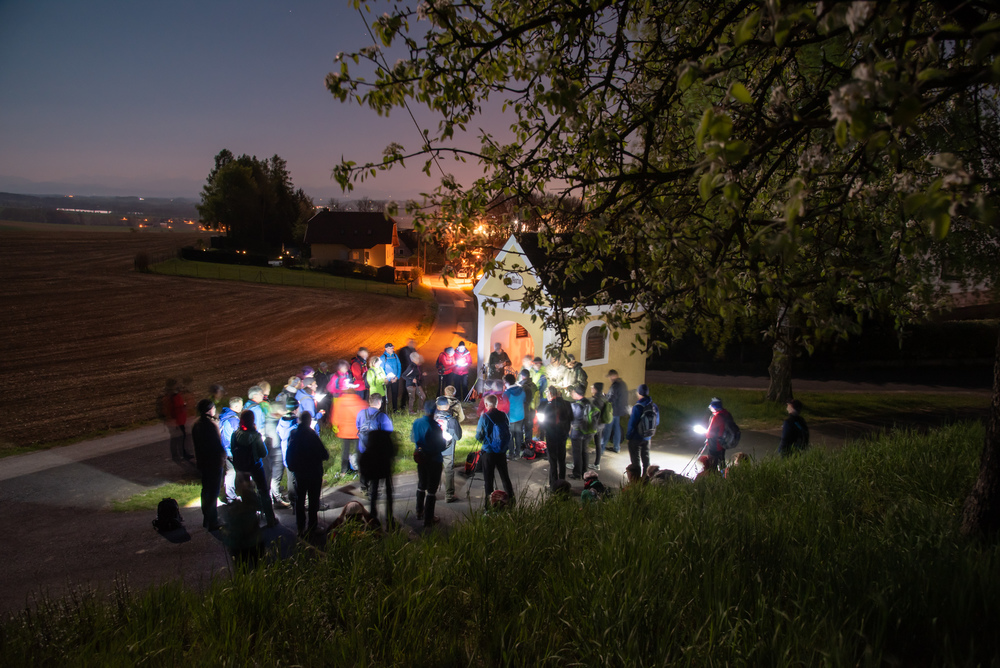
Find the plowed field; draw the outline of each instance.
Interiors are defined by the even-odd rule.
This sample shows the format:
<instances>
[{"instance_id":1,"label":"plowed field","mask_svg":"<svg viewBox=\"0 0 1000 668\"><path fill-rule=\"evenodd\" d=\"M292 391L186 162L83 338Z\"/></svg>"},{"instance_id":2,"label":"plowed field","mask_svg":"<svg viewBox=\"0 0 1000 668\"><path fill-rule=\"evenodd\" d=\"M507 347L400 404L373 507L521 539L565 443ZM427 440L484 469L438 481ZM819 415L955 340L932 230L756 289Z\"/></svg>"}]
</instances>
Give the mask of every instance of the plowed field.
<instances>
[{"instance_id":1,"label":"plowed field","mask_svg":"<svg viewBox=\"0 0 1000 668\"><path fill-rule=\"evenodd\" d=\"M135 253L146 251L154 256L193 242L197 235L79 231L40 231L0 227L0 448L52 442L154 419L155 401L167 378L191 378L191 393L203 397L211 383L221 383L229 394L245 395L247 387L261 379L269 380L275 388L305 364L313 365L351 355L361 345L380 350L387 341L403 346L427 310L427 302L362 293L158 276L133 271Z\"/></svg>"}]
</instances>

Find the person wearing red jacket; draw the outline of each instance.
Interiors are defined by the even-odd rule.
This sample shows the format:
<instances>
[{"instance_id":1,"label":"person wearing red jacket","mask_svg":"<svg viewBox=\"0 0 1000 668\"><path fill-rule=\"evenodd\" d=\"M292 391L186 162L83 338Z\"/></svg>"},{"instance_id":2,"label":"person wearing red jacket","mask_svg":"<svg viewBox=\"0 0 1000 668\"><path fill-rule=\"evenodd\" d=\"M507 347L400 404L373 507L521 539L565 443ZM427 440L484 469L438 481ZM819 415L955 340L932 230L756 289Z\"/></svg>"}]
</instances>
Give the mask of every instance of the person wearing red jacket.
<instances>
[{"instance_id":1,"label":"person wearing red jacket","mask_svg":"<svg viewBox=\"0 0 1000 668\"><path fill-rule=\"evenodd\" d=\"M464 341L460 341L454 353L455 364L454 375L454 384L458 394L459 400L464 400L468 395L468 378L469 372L473 365L470 351L466 347Z\"/></svg>"},{"instance_id":2,"label":"person wearing red jacket","mask_svg":"<svg viewBox=\"0 0 1000 668\"><path fill-rule=\"evenodd\" d=\"M336 372L329 380L325 388L328 395L333 399L341 397L346 391L356 389L354 383L354 378L351 372L351 364L345 360L338 360L336 368Z\"/></svg>"},{"instance_id":3,"label":"person wearing red jacket","mask_svg":"<svg viewBox=\"0 0 1000 668\"><path fill-rule=\"evenodd\" d=\"M721 399L713 398L709 406L712 415L706 433L706 444L705 451L707 455L714 458L716 467L725 468L725 451L724 438L727 424L732 420L731 414L724 408Z\"/></svg>"},{"instance_id":4,"label":"person wearing red jacket","mask_svg":"<svg viewBox=\"0 0 1000 668\"><path fill-rule=\"evenodd\" d=\"M368 368L368 362L369 352L366 347L361 347L358 351L356 357L351 360L350 371L357 390L363 399L367 400L369 396L369 388L366 379Z\"/></svg>"},{"instance_id":5,"label":"person wearing red jacket","mask_svg":"<svg viewBox=\"0 0 1000 668\"><path fill-rule=\"evenodd\" d=\"M437 371L439 375L439 389L438 396L444 395L444 388L450 385L455 385L455 370L456 366L455 351L454 347L448 346L439 356L436 363Z\"/></svg>"}]
</instances>

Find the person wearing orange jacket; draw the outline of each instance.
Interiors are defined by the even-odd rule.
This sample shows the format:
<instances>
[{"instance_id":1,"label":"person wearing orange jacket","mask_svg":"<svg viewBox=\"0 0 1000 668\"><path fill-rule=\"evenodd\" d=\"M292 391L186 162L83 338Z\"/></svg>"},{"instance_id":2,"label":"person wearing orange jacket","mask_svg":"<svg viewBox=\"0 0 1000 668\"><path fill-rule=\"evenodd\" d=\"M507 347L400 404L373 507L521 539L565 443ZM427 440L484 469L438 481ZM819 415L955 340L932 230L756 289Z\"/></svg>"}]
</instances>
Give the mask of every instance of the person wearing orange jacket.
<instances>
[{"instance_id":1,"label":"person wearing orange jacket","mask_svg":"<svg viewBox=\"0 0 1000 668\"><path fill-rule=\"evenodd\" d=\"M368 407L368 402L363 399L356 390L344 390L341 395L333 400L333 411L331 422L337 430L337 435L342 442L341 463L341 474L348 474L351 470L350 458L352 449L356 449L358 436L356 421L358 413Z\"/></svg>"}]
</instances>

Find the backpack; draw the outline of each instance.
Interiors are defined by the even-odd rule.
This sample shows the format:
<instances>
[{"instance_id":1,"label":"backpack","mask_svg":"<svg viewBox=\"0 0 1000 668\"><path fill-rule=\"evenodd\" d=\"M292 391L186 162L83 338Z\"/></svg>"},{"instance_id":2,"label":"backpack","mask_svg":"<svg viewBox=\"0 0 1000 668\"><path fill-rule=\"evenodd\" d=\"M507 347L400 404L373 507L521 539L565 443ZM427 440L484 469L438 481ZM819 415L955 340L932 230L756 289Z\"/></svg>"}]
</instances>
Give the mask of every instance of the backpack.
<instances>
[{"instance_id":1,"label":"backpack","mask_svg":"<svg viewBox=\"0 0 1000 668\"><path fill-rule=\"evenodd\" d=\"M482 472L481 450L477 450L469 453L467 456L464 469L465 474L470 476L476 473Z\"/></svg>"},{"instance_id":2,"label":"backpack","mask_svg":"<svg viewBox=\"0 0 1000 668\"><path fill-rule=\"evenodd\" d=\"M533 446L531 442L527 442L522 452L522 458L526 461L532 461L536 459L538 455Z\"/></svg>"},{"instance_id":3,"label":"backpack","mask_svg":"<svg viewBox=\"0 0 1000 668\"><path fill-rule=\"evenodd\" d=\"M164 532L175 530L181 528L183 523L183 519L179 511L179 507L176 500L168 497L163 499L158 503L157 510L157 517L151 523L157 531Z\"/></svg>"},{"instance_id":4,"label":"backpack","mask_svg":"<svg viewBox=\"0 0 1000 668\"><path fill-rule=\"evenodd\" d=\"M238 471L250 471L254 469L257 463L253 455L252 445L247 439L237 438L237 434L241 433L238 429L233 435L231 442L232 459L234 468Z\"/></svg>"},{"instance_id":5,"label":"backpack","mask_svg":"<svg viewBox=\"0 0 1000 668\"><path fill-rule=\"evenodd\" d=\"M738 447L741 439L741 431L732 416L727 413L725 421L724 431L721 440L721 445L727 450Z\"/></svg>"},{"instance_id":6,"label":"backpack","mask_svg":"<svg viewBox=\"0 0 1000 668\"><path fill-rule=\"evenodd\" d=\"M543 457L547 456L547 446L545 442L536 440L530 442L530 447L537 457Z\"/></svg>"},{"instance_id":7,"label":"backpack","mask_svg":"<svg viewBox=\"0 0 1000 668\"><path fill-rule=\"evenodd\" d=\"M641 438L646 439L652 438L655 434L658 415L658 407L652 402L651 402L643 408L638 425L637 430Z\"/></svg>"},{"instance_id":8,"label":"backpack","mask_svg":"<svg viewBox=\"0 0 1000 668\"><path fill-rule=\"evenodd\" d=\"M601 410L589 402L582 401L577 403L584 408L584 415L581 427L581 432L585 435L592 435L597 433L600 422Z\"/></svg>"},{"instance_id":9,"label":"backpack","mask_svg":"<svg viewBox=\"0 0 1000 668\"><path fill-rule=\"evenodd\" d=\"M493 421L490 417L486 418L492 426L487 428L485 445L489 445L492 452L503 452L510 441L511 436L508 424L499 424Z\"/></svg>"},{"instance_id":10,"label":"backpack","mask_svg":"<svg viewBox=\"0 0 1000 668\"><path fill-rule=\"evenodd\" d=\"M359 439L367 440L367 436L373 429L373 421L377 418L379 411L377 410L372 413L367 415L366 421L360 426L358 428Z\"/></svg>"},{"instance_id":11,"label":"backpack","mask_svg":"<svg viewBox=\"0 0 1000 668\"><path fill-rule=\"evenodd\" d=\"M456 419L450 411L446 411L436 410L433 416L434 419L441 428L445 442L448 447L455 443L453 430L450 427L451 421Z\"/></svg>"},{"instance_id":12,"label":"backpack","mask_svg":"<svg viewBox=\"0 0 1000 668\"><path fill-rule=\"evenodd\" d=\"M613 406L610 400L606 399L604 404L600 410L600 424L605 425L612 423L614 419L613 414Z\"/></svg>"}]
</instances>

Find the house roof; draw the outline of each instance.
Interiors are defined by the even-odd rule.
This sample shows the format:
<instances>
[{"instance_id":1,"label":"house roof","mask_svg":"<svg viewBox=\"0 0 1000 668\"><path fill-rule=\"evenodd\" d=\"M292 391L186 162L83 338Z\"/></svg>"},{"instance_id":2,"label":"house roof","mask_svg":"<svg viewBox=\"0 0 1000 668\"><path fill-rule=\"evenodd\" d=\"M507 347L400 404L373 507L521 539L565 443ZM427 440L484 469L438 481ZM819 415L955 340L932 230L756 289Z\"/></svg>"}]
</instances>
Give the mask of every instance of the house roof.
<instances>
[{"instance_id":1,"label":"house roof","mask_svg":"<svg viewBox=\"0 0 1000 668\"><path fill-rule=\"evenodd\" d=\"M601 290L604 278L621 279L609 281L605 288L611 301L620 300L627 303L633 298L621 281L627 281L631 271L625 259L608 256L601 258L604 270L595 270L585 273L572 283L567 280L567 270L580 260L568 246L556 247L550 253L541 248L537 233L521 233L505 244L503 253L512 252L519 255L523 254L522 263L527 264L545 291L567 306L571 304L598 305L594 295Z\"/></svg>"},{"instance_id":2,"label":"house roof","mask_svg":"<svg viewBox=\"0 0 1000 668\"><path fill-rule=\"evenodd\" d=\"M334 244L343 245L353 249L369 249L382 244L394 245L398 243L395 231L396 222L381 212L359 212L331 211L324 209L317 213L308 221L304 242L308 244Z\"/></svg>"}]
</instances>

